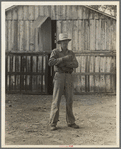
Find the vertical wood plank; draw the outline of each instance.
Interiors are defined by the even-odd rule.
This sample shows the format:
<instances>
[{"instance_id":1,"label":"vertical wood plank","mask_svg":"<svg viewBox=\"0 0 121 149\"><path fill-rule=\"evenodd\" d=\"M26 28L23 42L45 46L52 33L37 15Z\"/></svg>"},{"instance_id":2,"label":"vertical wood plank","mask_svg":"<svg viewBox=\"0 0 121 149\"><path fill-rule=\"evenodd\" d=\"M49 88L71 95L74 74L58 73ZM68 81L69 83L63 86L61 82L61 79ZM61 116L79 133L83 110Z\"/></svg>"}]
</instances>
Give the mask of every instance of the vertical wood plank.
<instances>
[{"instance_id":1,"label":"vertical wood plank","mask_svg":"<svg viewBox=\"0 0 121 149\"><path fill-rule=\"evenodd\" d=\"M99 13L95 12L94 13L94 19L99 19Z\"/></svg>"},{"instance_id":2,"label":"vertical wood plank","mask_svg":"<svg viewBox=\"0 0 121 149\"><path fill-rule=\"evenodd\" d=\"M79 56L79 62L78 60L79 67L78 65L79 69L79 72L81 72L81 68L82 58L83 57Z\"/></svg>"},{"instance_id":3,"label":"vertical wood plank","mask_svg":"<svg viewBox=\"0 0 121 149\"><path fill-rule=\"evenodd\" d=\"M98 72L99 73L100 59L100 57L98 56L96 57L95 58L95 72ZM95 92L99 92L99 75L95 75Z\"/></svg>"},{"instance_id":4,"label":"vertical wood plank","mask_svg":"<svg viewBox=\"0 0 121 149\"><path fill-rule=\"evenodd\" d=\"M96 50L102 50L101 45L101 20L95 20L95 25L96 29L95 27L96 31L95 30L96 37Z\"/></svg>"},{"instance_id":5,"label":"vertical wood plank","mask_svg":"<svg viewBox=\"0 0 121 149\"><path fill-rule=\"evenodd\" d=\"M106 57L105 71L106 72L111 72L111 57ZM111 92L111 87L110 85L111 81L110 83L111 77L111 75L106 75L106 92Z\"/></svg>"},{"instance_id":6,"label":"vertical wood plank","mask_svg":"<svg viewBox=\"0 0 121 149\"><path fill-rule=\"evenodd\" d=\"M24 49L25 51L29 51L29 21L25 21L24 34Z\"/></svg>"},{"instance_id":7,"label":"vertical wood plank","mask_svg":"<svg viewBox=\"0 0 121 149\"><path fill-rule=\"evenodd\" d=\"M38 72L38 55L36 58L36 72Z\"/></svg>"},{"instance_id":8,"label":"vertical wood plank","mask_svg":"<svg viewBox=\"0 0 121 149\"><path fill-rule=\"evenodd\" d=\"M24 49L23 50L24 46L23 48L24 40L24 21L20 21L20 42L19 40L20 44L20 51L23 51Z\"/></svg>"},{"instance_id":9,"label":"vertical wood plank","mask_svg":"<svg viewBox=\"0 0 121 149\"><path fill-rule=\"evenodd\" d=\"M6 14L6 19L8 20L12 20L12 11L10 10L11 11L7 11Z\"/></svg>"},{"instance_id":10,"label":"vertical wood plank","mask_svg":"<svg viewBox=\"0 0 121 149\"><path fill-rule=\"evenodd\" d=\"M18 39L17 41L18 34L18 21L14 21L14 40L13 47L14 51L18 51L17 50Z\"/></svg>"},{"instance_id":11,"label":"vertical wood plank","mask_svg":"<svg viewBox=\"0 0 121 149\"><path fill-rule=\"evenodd\" d=\"M51 14L51 6L47 5L48 6L44 6L44 16L48 16L47 17L49 16L50 18Z\"/></svg>"},{"instance_id":12,"label":"vertical wood plank","mask_svg":"<svg viewBox=\"0 0 121 149\"><path fill-rule=\"evenodd\" d=\"M35 6L29 5L29 20L32 20L30 21L35 20Z\"/></svg>"},{"instance_id":13,"label":"vertical wood plank","mask_svg":"<svg viewBox=\"0 0 121 149\"><path fill-rule=\"evenodd\" d=\"M71 19L77 19L78 13L77 9L79 8L75 5L76 6L72 5L72 10L71 8L72 12Z\"/></svg>"},{"instance_id":14,"label":"vertical wood plank","mask_svg":"<svg viewBox=\"0 0 121 149\"><path fill-rule=\"evenodd\" d=\"M60 8L60 19L64 20L66 17L66 9L65 5L61 5Z\"/></svg>"},{"instance_id":15,"label":"vertical wood plank","mask_svg":"<svg viewBox=\"0 0 121 149\"><path fill-rule=\"evenodd\" d=\"M8 69L8 72L10 72L10 56L8 54L8 61L7 65Z\"/></svg>"},{"instance_id":16,"label":"vertical wood plank","mask_svg":"<svg viewBox=\"0 0 121 149\"><path fill-rule=\"evenodd\" d=\"M72 39L72 50L74 51L78 51L78 21L73 21L73 26Z\"/></svg>"},{"instance_id":17,"label":"vertical wood plank","mask_svg":"<svg viewBox=\"0 0 121 149\"><path fill-rule=\"evenodd\" d=\"M66 33L67 31L67 21L62 21L62 26L61 24L62 30L61 28L62 32L62 33Z\"/></svg>"},{"instance_id":18,"label":"vertical wood plank","mask_svg":"<svg viewBox=\"0 0 121 149\"><path fill-rule=\"evenodd\" d=\"M8 21L8 51L11 51L12 45L12 37L11 39L12 31L12 21Z\"/></svg>"},{"instance_id":19,"label":"vertical wood plank","mask_svg":"<svg viewBox=\"0 0 121 149\"><path fill-rule=\"evenodd\" d=\"M88 9L87 8L83 6L83 19L88 19L88 11L87 13Z\"/></svg>"},{"instance_id":20,"label":"vertical wood plank","mask_svg":"<svg viewBox=\"0 0 121 149\"><path fill-rule=\"evenodd\" d=\"M43 30L39 29L39 37L38 35L39 41L38 39L39 43L39 51L43 51L43 47L42 36L41 37L42 33L42 31Z\"/></svg>"},{"instance_id":21,"label":"vertical wood plank","mask_svg":"<svg viewBox=\"0 0 121 149\"><path fill-rule=\"evenodd\" d=\"M43 73L45 73L46 67L46 55L43 55Z\"/></svg>"},{"instance_id":22,"label":"vertical wood plank","mask_svg":"<svg viewBox=\"0 0 121 149\"><path fill-rule=\"evenodd\" d=\"M19 6L18 9L18 20L23 20L24 16L24 11L23 6Z\"/></svg>"},{"instance_id":23,"label":"vertical wood plank","mask_svg":"<svg viewBox=\"0 0 121 149\"><path fill-rule=\"evenodd\" d=\"M89 79L90 83L90 92L94 92L94 76L92 75L91 74ZM94 56L91 56L90 58L89 71L90 72L94 72Z\"/></svg>"},{"instance_id":24,"label":"vertical wood plank","mask_svg":"<svg viewBox=\"0 0 121 149\"><path fill-rule=\"evenodd\" d=\"M33 27L33 21L30 21L29 34L29 38L30 36L29 40L29 44L30 48L29 46L30 50L30 51L34 51L35 50L34 45L35 34L33 33L35 33Z\"/></svg>"},{"instance_id":25,"label":"vertical wood plank","mask_svg":"<svg viewBox=\"0 0 121 149\"><path fill-rule=\"evenodd\" d=\"M110 19L107 19L106 22L106 48L107 50L111 50L111 30L110 25L111 27L111 23Z\"/></svg>"},{"instance_id":26,"label":"vertical wood plank","mask_svg":"<svg viewBox=\"0 0 121 149\"><path fill-rule=\"evenodd\" d=\"M55 6L55 12L56 14L55 14L55 20L59 20L60 19L60 5L57 5ZM50 7L50 11L51 11L51 7ZM50 13L51 14L51 13ZM51 16L51 15L50 16Z\"/></svg>"},{"instance_id":27,"label":"vertical wood plank","mask_svg":"<svg viewBox=\"0 0 121 149\"><path fill-rule=\"evenodd\" d=\"M29 20L29 6L25 5L24 7L23 5L24 13L24 19L25 21Z\"/></svg>"},{"instance_id":28,"label":"vertical wood plank","mask_svg":"<svg viewBox=\"0 0 121 149\"><path fill-rule=\"evenodd\" d=\"M89 24L88 20L84 20L84 50L89 50L89 44L90 46L89 42L90 44L89 35Z\"/></svg>"},{"instance_id":29,"label":"vertical wood plank","mask_svg":"<svg viewBox=\"0 0 121 149\"><path fill-rule=\"evenodd\" d=\"M31 72L31 57L29 56L27 56L27 72Z\"/></svg>"},{"instance_id":30,"label":"vertical wood plank","mask_svg":"<svg viewBox=\"0 0 121 149\"><path fill-rule=\"evenodd\" d=\"M36 72L36 56L33 56L33 63L32 67L34 68L32 68L33 72Z\"/></svg>"},{"instance_id":31,"label":"vertical wood plank","mask_svg":"<svg viewBox=\"0 0 121 149\"><path fill-rule=\"evenodd\" d=\"M95 28L96 40L96 50L99 50L98 43L100 42L99 39L99 20L95 20Z\"/></svg>"},{"instance_id":32,"label":"vertical wood plank","mask_svg":"<svg viewBox=\"0 0 121 149\"><path fill-rule=\"evenodd\" d=\"M41 72L42 74L42 56L38 56L38 72Z\"/></svg>"},{"instance_id":33,"label":"vertical wood plank","mask_svg":"<svg viewBox=\"0 0 121 149\"><path fill-rule=\"evenodd\" d=\"M90 21L91 19L94 20L94 11L93 10L89 10L89 17Z\"/></svg>"},{"instance_id":34,"label":"vertical wood plank","mask_svg":"<svg viewBox=\"0 0 121 149\"><path fill-rule=\"evenodd\" d=\"M109 43L109 51L111 51L111 46L112 38L111 25L112 22L110 18L109 20L109 27L108 25L109 31L109 41L108 39Z\"/></svg>"},{"instance_id":35,"label":"vertical wood plank","mask_svg":"<svg viewBox=\"0 0 121 149\"><path fill-rule=\"evenodd\" d=\"M17 41L17 51L20 51L20 21L18 21L18 28Z\"/></svg>"},{"instance_id":36,"label":"vertical wood plank","mask_svg":"<svg viewBox=\"0 0 121 149\"><path fill-rule=\"evenodd\" d=\"M90 20L90 50L95 50L95 20Z\"/></svg>"},{"instance_id":37,"label":"vertical wood plank","mask_svg":"<svg viewBox=\"0 0 121 149\"><path fill-rule=\"evenodd\" d=\"M44 8L42 4L39 8L40 12L39 10L40 16L44 16Z\"/></svg>"},{"instance_id":38,"label":"vertical wood plank","mask_svg":"<svg viewBox=\"0 0 121 149\"><path fill-rule=\"evenodd\" d=\"M77 15L77 19L83 19L83 10L82 6L77 6L77 12L78 10Z\"/></svg>"},{"instance_id":39,"label":"vertical wood plank","mask_svg":"<svg viewBox=\"0 0 121 149\"><path fill-rule=\"evenodd\" d=\"M105 20L101 20L101 46L102 48L100 49L105 50L106 48L105 39L106 41L105 32ZM108 38L110 38L109 36Z\"/></svg>"},{"instance_id":40,"label":"vertical wood plank","mask_svg":"<svg viewBox=\"0 0 121 149\"><path fill-rule=\"evenodd\" d=\"M112 41L113 43L112 42L113 46L112 48L115 52L116 48L116 21L114 19L113 21L112 34L113 34L112 39Z\"/></svg>"},{"instance_id":41,"label":"vertical wood plank","mask_svg":"<svg viewBox=\"0 0 121 149\"><path fill-rule=\"evenodd\" d=\"M54 20L56 19L56 6L55 5L51 5L51 19Z\"/></svg>"},{"instance_id":42,"label":"vertical wood plank","mask_svg":"<svg viewBox=\"0 0 121 149\"><path fill-rule=\"evenodd\" d=\"M81 72L85 72L85 70L86 64L85 66L86 62L86 57L84 56L82 56L81 70ZM82 75L81 77L82 91L83 92L85 92L85 75Z\"/></svg>"},{"instance_id":43,"label":"vertical wood plank","mask_svg":"<svg viewBox=\"0 0 121 149\"><path fill-rule=\"evenodd\" d=\"M62 26L62 22L61 21L57 21L57 29L56 34L57 32L56 40L57 42L59 38L59 34L63 31L61 30ZM59 44L56 44L56 47L59 48Z\"/></svg>"},{"instance_id":44,"label":"vertical wood plank","mask_svg":"<svg viewBox=\"0 0 121 149\"><path fill-rule=\"evenodd\" d=\"M15 56L13 56L13 72L15 72Z\"/></svg>"},{"instance_id":45,"label":"vertical wood plank","mask_svg":"<svg viewBox=\"0 0 121 149\"><path fill-rule=\"evenodd\" d=\"M67 15L66 13L66 19L72 19L71 15L72 17L72 6L71 5L67 5L67 13L66 11Z\"/></svg>"},{"instance_id":46,"label":"vertical wood plank","mask_svg":"<svg viewBox=\"0 0 121 149\"><path fill-rule=\"evenodd\" d=\"M18 75L16 75L16 91L20 91L20 76Z\"/></svg>"},{"instance_id":47,"label":"vertical wood plank","mask_svg":"<svg viewBox=\"0 0 121 149\"><path fill-rule=\"evenodd\" d=\"M11 30L12 28L11 41L11 50L14 51L15 51L14 46L14 36L15 38L14 34L15 30L14 29L14 21L11 22L12 27Z\"/></svg>"},{"instance_id":48,"label":"vertical wood plank","mask_svg":"<svg viewBox=\"0 0 121 149\"><path fill-rule=\"evenodd\" d=\"M39 51L38 47L39 49L39 45L38 41L39 39L38 38L38 34L39 32L37 27L35 30L35 51Z\"/></svg>"},{"instance_id":49,"label":"vertical wood plank","mask_svg":"<svg viewBox=\"0 0 121 149\"><path fill-rule=\"evenodd\" d=\"M78 42L79 46L79 51L84 51L84 21L83 20L79 20L79 26L78 24L79 31L78 29L79 38L78 36L79 40Z\"/></svg>"},{"instance_id":50,"label":"vertical wood plank","mask_svg":"<svg viewBox=\"0 0 121 149\"><path fill-rule=\"evenodd\" d=\"M18 18L18 9L16 8L14 8L13 11L12 15L13 13L13 20L17 20Z\"/></svg>"},{"instance_id":51,"label":"vertical wood plank","mask_svg":"<svg viewBox=\"0 0 121 149\"><path fill-rule=\"evenodd\" d=\"M100 75L100 92L105 92L105 86L106 88L105 83L105 76L104 75ZM100 57L100 72L105 72L105 67L106 57Z\"/></svg>"},{"instance_id":52,"label":"vertical wood plank","mask_svg":"<svg viewBox=\"0 0 121 149\"><path fill-rule=\"evenodd\" d=\"M35 8L35 20L38 18L39 14L39 9L40 7L36 5Z\"/></svg>"},{"instance_id":53,"label":"vertical wood plank","mask_svg":"<svg viewBox=\"0 0 121 149\"><path fill-rule=\"evenodd\" d=\"M68 36L71 40L72 38L72 34L73 28L73 21L68 20L68 24L67 28L68 32L67 30ZM72 50L72 39L69 43L68 45L68 49L71 50Z\"/></svg>"},{"instance_id":54,"label":"vertical wood plank","mask_svg":"<svg viewBox=\"0 0 121 149\"><path fill-rule=\"evenodd\" d=\"M116 73L116 58L117 57L113 56L111 62L111 68L110 69L112 70L109 70L113 73ZM116 80L115 75L112 75L111 81L112 85L111 83L112 92L115 93L116 91L116 82L115 78Z\"/></svg>"},{"instance_id":55,"label":"vertical wood plank","mask_svg":"<svg viewBox=\"0 0 121 149\"><path fill-rule=\"evenodd\" d=\"M32 92L35 92L36 88L36 78L34 77L37 77L33 75L32 78Z\"/></svg>"},{"instance_id":56,"label":"vertical wood plank","mask_svg":"<svg viewBox=\"0 0 121 149\"><path fill-rule=\"evenodd\" d=\"M113 33L114 35L113 31L114 33L113 29L114 25L113 27L113 19L111 19L111 30L110 28L111 34L111 51L115 50L112 48L114 47L113 44L114 43L113 38Z\"/></svg>"}]
</instances>

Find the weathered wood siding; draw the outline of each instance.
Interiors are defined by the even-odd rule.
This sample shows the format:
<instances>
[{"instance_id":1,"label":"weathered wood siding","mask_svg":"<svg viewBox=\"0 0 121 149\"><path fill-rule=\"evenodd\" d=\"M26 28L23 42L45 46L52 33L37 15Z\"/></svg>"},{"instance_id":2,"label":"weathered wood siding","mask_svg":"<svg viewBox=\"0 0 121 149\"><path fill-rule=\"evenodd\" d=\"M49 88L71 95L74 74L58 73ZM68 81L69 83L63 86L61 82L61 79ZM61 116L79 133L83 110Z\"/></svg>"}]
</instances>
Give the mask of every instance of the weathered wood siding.
<instances>
[{"instance_id":1,"label":"weathered wood siding","mask_svg":"<svg viewBox=\"0 0 121 149\"><path fill-rule=\"evenodd\" d=\"M33 30L33 24L39 15L42 16L47 16L51 17L52 20L57 20L57 40L58 38L58 34L62 32L68 32L69 36L72 40L69 44L69 48L73 50L74 51L97 50L116 50L116 20L109 17L103 15L97 12L91 10L83 6L68 6L64 5L60 6L56 5L57 6L19 6L13 9L6 12L6 51L36 51L35 46L35 30Z\"/></svg>"},{"instance_id":2,"label":"weathered wood siding","mask_svg":"<svg viewBox=\"0 0 121 149\"><path fill-rule=\"evenodd\" d=\"M116 66L115 68L116 63L116 59L115 54L104 54L103 52L103 55L97 54L76 54L77 59L79 64L79 66L74 73L74 89L75 93L83 93L87 92L92 93L102 93L100 92L107 93L115 93L116 89Z\"/></svg>"},{"instance_id":3,"label":"weathered wood siding","mask_svg":"<svg viewBox=\"0 0 121 149\"><path fill-rule=\"evenodd\" d=\"M76 93L85 92L115 92L115 84L116 62L116 58L114 53L111 57L110 52L116 51L116 20L112 18L99 13L87 8L84 6L75 6L67 5L69 6L64 5L60 6L58 5L48 6L19 6L13 9L6 12L6 51L34 51L38 52L42 49L36 47L36 42L37 37L36 30L33 30L33 24L39 15L42 16L46 16L51 18L51 20L56 20L56 40L58 40L58 35L63 32L67 32L72 40L69 43L68 48L72 50L76 53L81 53L76 55L77 59L79 63L79 67L75 71L74 88ZM104 54L102 56L98 54L96 55L90 53L94 51L98 53L99 52ZM105 56L105 51L109 52L109 56ZM37 60L33 58L34 62ZM58 43L56 46L59 47ZM81 54L84 52L86 54ZM29 77L27 80L29 81ZM39 64L39 57L38 62Z\"/></svg>"},{"instance_id":4,"label":"weathered wood siding","mask_svg":"<svg viewBox=\"0 0 121 149\"><path fill-rule=\"evenodd\" d=\"M11 53L7 52L6 55L6 92L9 93L28 93L33 94L31 93L47 94L48 92L48 85L47 87L48 81L48 56L50 56L46 53L44 54L41 52L35 53L31 52L17 53L18 52Z\"/></svg>"}]
</instances>

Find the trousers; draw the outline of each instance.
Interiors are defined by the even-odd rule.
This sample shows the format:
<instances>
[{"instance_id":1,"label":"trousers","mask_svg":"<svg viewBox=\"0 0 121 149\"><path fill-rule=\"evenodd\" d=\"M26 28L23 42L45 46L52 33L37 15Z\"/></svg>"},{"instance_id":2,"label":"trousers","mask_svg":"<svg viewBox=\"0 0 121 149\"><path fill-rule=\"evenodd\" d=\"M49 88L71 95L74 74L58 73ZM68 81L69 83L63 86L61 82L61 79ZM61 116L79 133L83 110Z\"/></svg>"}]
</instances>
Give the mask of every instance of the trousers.
<instances>
[{"instance_id":1,"label":"trousers","mask_svg":"<svg viewBox=\"0 0 121 149\"><path fill-rule=\"evenodd\" d=\"M57 124L59 117L59 107L61 99L61 96L64 94L66 101L66 118L67 124L71 124L75 123L75 118L73 114L72 108L73 98L73 79L72 74L66 73L64 73L56 72L53 80L54 85L53 94L53 98L51 107L50 118L50 122L51 126L53 125L57 125Z\"/></svg>"}]
</instances>

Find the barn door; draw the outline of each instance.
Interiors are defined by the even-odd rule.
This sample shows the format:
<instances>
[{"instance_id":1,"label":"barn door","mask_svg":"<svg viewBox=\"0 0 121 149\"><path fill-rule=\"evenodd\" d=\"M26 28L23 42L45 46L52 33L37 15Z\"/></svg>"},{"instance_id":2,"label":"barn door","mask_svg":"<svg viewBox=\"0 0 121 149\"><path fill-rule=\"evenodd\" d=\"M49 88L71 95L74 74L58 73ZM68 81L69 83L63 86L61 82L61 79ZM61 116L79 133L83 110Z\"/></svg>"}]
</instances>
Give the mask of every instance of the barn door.
<instances>
[{"instance_id":1,"label":"barn door","mask_svg":"<svg viewBox=\"0 0 121 149\"><path fill-rule=\"evenodd\" d=\"M48 93L51 94L53 93L53 82L54 72L54 68L53 67L49 67L48 65ZM52 43L52 49L55 49L56 47L56 20L51 20L51 29L52 41L51 39ZM49 56L50 58L50 55Z\"/></svg>"}]
</instances>

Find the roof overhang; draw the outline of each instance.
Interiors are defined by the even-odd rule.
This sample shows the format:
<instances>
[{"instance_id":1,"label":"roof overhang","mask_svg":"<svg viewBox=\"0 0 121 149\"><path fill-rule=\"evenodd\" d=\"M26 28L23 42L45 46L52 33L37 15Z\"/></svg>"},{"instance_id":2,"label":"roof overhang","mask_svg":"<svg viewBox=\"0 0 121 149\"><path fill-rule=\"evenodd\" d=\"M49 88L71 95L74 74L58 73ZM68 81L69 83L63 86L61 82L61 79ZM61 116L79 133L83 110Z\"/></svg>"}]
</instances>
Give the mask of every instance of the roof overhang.
<instances>
[{"instance_id":1,"label":"roof overhang","mask_svg":"<svg viewBox=\"0 0 121 149\"><path fill-rule=\"evenodd\" d=\"M51 21L51 18L50 17L40 16L36 19L36 20L33 25L33 28L40 28L44 22L49 21Z\"/></svg>"}]
</instances>

